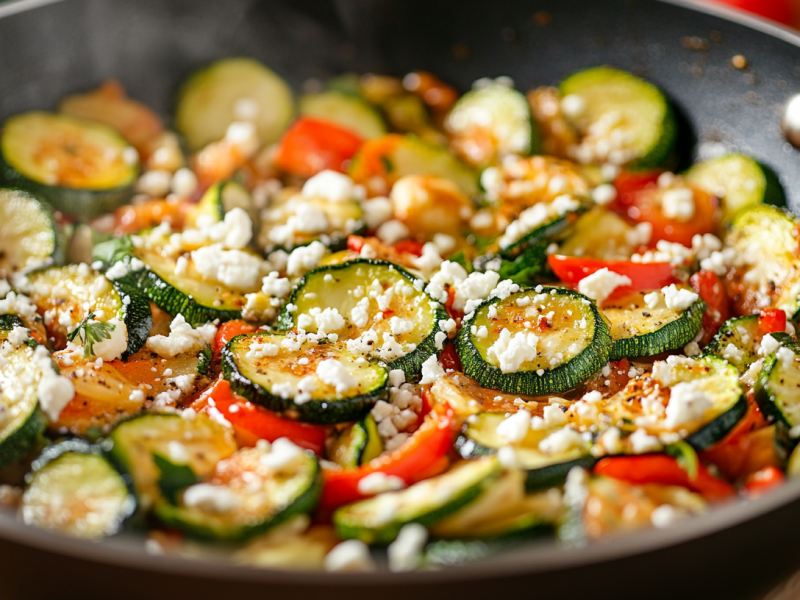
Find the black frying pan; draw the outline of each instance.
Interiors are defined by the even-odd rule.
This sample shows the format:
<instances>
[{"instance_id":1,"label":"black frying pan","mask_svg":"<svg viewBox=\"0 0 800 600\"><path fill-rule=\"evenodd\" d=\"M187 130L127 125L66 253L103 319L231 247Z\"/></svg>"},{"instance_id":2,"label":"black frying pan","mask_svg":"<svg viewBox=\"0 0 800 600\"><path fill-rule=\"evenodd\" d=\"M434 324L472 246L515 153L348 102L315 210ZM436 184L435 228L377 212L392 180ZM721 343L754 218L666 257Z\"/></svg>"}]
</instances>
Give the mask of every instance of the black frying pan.
<instances>
[{"instance_id":1,"label":"black frying pan","mask_svg":"<svg viewBox=\"0 0 800 600\"><path fill-rule=\"evenodd\" d=\"M177 84L194 68L225 55L251 55L264 61L299 88L308 77L324 78L347 70L402 74L412 69L426 69L465 89L478 77L510 75L521 89L555 83L574 70L604 63L627 69L654 81L673 99L684 121L684 162L724 148L745 151L772 167L780 176L793 206L800 207L800 155L784 141L778 122L787 97L800 91L800 36L744 16L717 10L699 12L678 1L664 3L653 0L462 0L455 2L428 0L126 0L29 0L0 8L0 119L24 110L52 108L64 94L93 87L106 78L119 78L132 95L169 117ZM1 599L34 598L192 599L219 598L412 599L531 597L537 599L754 598L800 566L800 479L759 500L724 507L664 531L648 531L566 551L549 542L530 545L508 555L442 571L401 574L336 575L258 570L144 554L141 540L118 539L98 544L77 541L24 527L7 514L0 514L0 595ZM730 59L740 53L750 64L743 72L730 67Z\"/></svg>"}]
</instances>

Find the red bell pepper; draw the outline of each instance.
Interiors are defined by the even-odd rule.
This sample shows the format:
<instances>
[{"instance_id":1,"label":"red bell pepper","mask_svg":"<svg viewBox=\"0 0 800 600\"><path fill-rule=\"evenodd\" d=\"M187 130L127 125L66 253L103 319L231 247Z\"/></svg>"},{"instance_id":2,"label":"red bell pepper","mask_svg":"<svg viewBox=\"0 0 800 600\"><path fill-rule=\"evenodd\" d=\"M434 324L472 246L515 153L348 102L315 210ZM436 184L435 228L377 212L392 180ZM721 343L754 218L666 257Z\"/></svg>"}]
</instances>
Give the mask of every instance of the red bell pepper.
<instances>
[{"instance_id":1,"label":"red bell pepper","mask_svg":"<svg viewBox=\"0 0 800 600\"><path fill-rule=\"evenodd\" d=\"M673 266L669 263L636 263L631 261L615 260L602 260L590 258L574 257L553 254L548 257L548 263L555 274L565 283L576 284L586 277L604 268L631 279L631 286L617 288L616 295L632 290L649 290L660 289L677 281L673 275Z\"/></svg>"},{"instance_id":2,"label":"red bell pepper","mask_svg":"<svg viewBox=\"0 0 800 600\"><path fill-rule=\"evenodd\" d=\"M706 468L698 463L696 476L692 478L676 459L670 456L662 454L654 455L626 456L605 458L599 461L594 468L595 473L636 484L646 484L650 483L685 487L700 494L708 500L720 500L736 494L734 487L728 483L711 475Z\"/></svg>"},{"instance_id":3,"label":"red bell pepper","mask_svg":"<svg viewBox=\"0 0 800 600\"><path fill-rule=\"evenodd\" d=\"M776 308L767 308L761 310L758 317L758 326L761 333L765 335L777 332L784 332L786 329L786 314L782 309Z\"/></svg>"},{"instance_id":4,"label":"red bell pepper","mask_svg":"<svg viewBox=\"0 0 800 600\"><path fill-rule=\"evenodd\" d=\"M423 243L416 240L401 240L394 245L394 249L401 254L404 253L410 254L418 257L422 255Z\"/></svg>"},{"instance_id":5,"label":"red bell pepper","mask_svg":"<svg viewBox=\"0 0 800 600\"><path fill-rule=\"evenodd\" d=\"M253 446L260 438L271 442L283 437L287 438L299 446L311 450L320 456L323 452L327 431L323 426L304 423L284 418L262 407L255 405L233 392L227 380L221 378L191 405L197 412L206 410L210 407L216 408L233 427L238 441L242 446Z\"/></svg>"},{"instance_id":6,"label":"red bell pepper","mask_svg":"<svg viewBox=\"0 0 800 600\"><path fill-rule=\"evenodd\" d=\"M213 351L215 356L218 356L222 349L230 340L239 335L256 332L257 328L255 325L239 320L224 322L219 327L214 342Z\"/></svg>"},{"instance_id":7,"label":"red bell pepper","mask_svg":"<svg viewBox=\"0 0 800 600\"><path fill-rule=\"evenodd\" d=\"M353 157L365 141L355 133L335 123L317 118L303 117L296 121L285 133L279 144L275 160L279 168L289 173L303 177L310 177L324 170L344 171L345 163Z\"/></svg>"},{"instance_id":8,"label":"red bell pepper","mask_svg":"<svg viewBox=\"0 0 800 600\"><path fill-rule=\"evenodd\" d=\"M744 490L751 496L759 496L766 492L781 486L785 480L785 476L781 470L773 466L768 466L748 476L743 487Z\"/></svg>"},{"instance_id":9,"label":"red bell pepper","mask_svg":"<svg viewBox=\"0 0 800 600\"><path fill-rule=\"evenodd\" d=\"M463 371L463 366L453 344L448 343L444 346L444 350L439 358L439 362L445 370L451 370L460 372Z\"/></svg>"},{"instance_id":10,"label":"red bell pepper","mask_svg":"<svg viewBox=\"0 0 800 600\"><path fill-rule=\"evenodd\" d=\"M441 406L431 412L419 428L406 443L392 453L382 455L366 464L354 469L324 470L324 486L320 506L324 510L330 511L340 506L354 502L369 496L359 491L359 482L366 476L376 472L398 477L409 485L437 474L446 469L449 463L448 454L453 446L455 430L455 414L449 406Z\"/></svg>"},{"instance_id":11,"label":"red bell pepper","mask_svg":"<svg viewBox=\"0 0 800 600\"><path fill-rule=\"evenodd\" d=\"M701 270L693 275L690 279L691 286L706 304L707 308L703 316L703 327L704 331L703 344L707 343L717 332L722 324L729 319L731 315L730 302L720 277L710 271Z\"/></svg>"}]
</instances>

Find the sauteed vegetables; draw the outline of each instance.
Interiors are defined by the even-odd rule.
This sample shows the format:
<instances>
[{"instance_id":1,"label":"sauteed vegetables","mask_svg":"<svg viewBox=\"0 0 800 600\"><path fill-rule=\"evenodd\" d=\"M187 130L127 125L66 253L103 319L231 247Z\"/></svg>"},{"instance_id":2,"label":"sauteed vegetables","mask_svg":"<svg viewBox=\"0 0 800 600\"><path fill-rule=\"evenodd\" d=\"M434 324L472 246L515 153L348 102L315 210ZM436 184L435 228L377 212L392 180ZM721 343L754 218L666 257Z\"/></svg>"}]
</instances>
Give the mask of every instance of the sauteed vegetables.
<instances>
[{"instance_id":1,"label":"sauteed vegetables","mask_svg":"<svg viewBox=\"0 0 800 600\"><path fill-rule=\"evenodd\" d=\"M571 74L557 86L518 91L509 78L480 79L463 95L431 74L339 76L297 97L278 75L254 59L221 59L189 77L178 94L173 129L114 82L65 98L56 112L31 112L9 118L0 129L0 493L0 499L26 523L91 540L143 531L148 552L219 556L254 566L352 571L435 568L505 551L536 537L555 536L569 546L650 526L662 528L712 509L714 505L764 493L800 471L800 346L794 334L800 315L800 230L774 173L750 156L728 153L676 173L678 124L667 98L652 83L608 66Z\"/></svg>"}]
</instances>

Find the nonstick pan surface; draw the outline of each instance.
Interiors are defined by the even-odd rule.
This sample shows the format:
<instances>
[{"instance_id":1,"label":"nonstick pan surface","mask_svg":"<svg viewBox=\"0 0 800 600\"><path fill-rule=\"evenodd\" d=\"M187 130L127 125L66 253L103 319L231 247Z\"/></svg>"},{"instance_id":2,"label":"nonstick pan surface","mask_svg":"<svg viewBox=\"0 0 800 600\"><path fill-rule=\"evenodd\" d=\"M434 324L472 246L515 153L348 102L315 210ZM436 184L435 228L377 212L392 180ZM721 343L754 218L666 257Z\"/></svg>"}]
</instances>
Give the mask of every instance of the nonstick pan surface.
<instances>
[{"instance_id":1,"label":"nonstick pan surface","mask_svg":"<svg viewBox=\"0 0 800 600\"><path fill-rule=\"evenodd\" d=\"M702 12L683 4L644 0L463 0L456 2L430 0L69 0L29 0L0 7L0 119L24 110L53 108L64 94L89 88L108 78L119 78L129 93L169 118L177 85L191 70L217 58L234 55L256 56L281 74L299 91L308 78L320 79L349 70L401 74L412 69L430 70L465 91L477 77L510 75L521 89L557 82L573 70L607 63L636 73L656 82L674 102L683 121L683 163L727 150L739 150L754 156L778 172L793 207L800 208L800 154L785 142L779 126L785 100L800 90L800 38L783 29L718 8ZM141 539L120 538L97 544L78 541L23 526L10 514L0 513L0 598L162 599L243 597L348 599L374 597L393 599L530 597L540 599L753 598L800 567L800 481L794 481L758 500L723 507L667 530L647 531L576 549L563 549L551 542L532 544L513 553L437 572L349 575L269 571L145 554ZM739 71L730 64L735 54L745 56L749 67Z\"/></svg>"}]
</instances>

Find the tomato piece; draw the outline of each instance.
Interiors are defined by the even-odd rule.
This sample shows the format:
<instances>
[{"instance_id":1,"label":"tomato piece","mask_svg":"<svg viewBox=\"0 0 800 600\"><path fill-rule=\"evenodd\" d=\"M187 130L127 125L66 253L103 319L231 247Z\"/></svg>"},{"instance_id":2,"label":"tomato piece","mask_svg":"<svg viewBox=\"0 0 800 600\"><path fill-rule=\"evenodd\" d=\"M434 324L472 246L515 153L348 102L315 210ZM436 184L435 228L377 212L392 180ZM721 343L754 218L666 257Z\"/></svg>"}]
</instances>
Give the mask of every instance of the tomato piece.
<instances>
[{"instance_id":1,"label":"tomato piece","mask_svg":"<svg viewBox=\"0 0 800 600\"><path fill-rule=\"evenodd\" d=\"M717 203L715 198L701 190L692 188L694 196L694 216L687 221L681 221L667 217L662 210L663 194L667 191L658 187L658 172L648 172L643 174L622 173L615 179L614 184L617 190L617 198L609 207L613 210L635 222L649 222L652 227L651 245L653 246L660 240L678 243L688 247L692 247L692 239L696 234L714 233L716 224L715 217Z\"/></svg>"},{"instance_id":2,"label":"tomato piece","mask_svg":"<svg viewBox=\"0 0 800 600\"><path fill-rule=\"evenodd\" d=\"M353 252L360 253L365 243L365 238L361 236L349 235L347 239L347 248Z\"/></svg>"},{"instance_id":3,"label":"tomato piece","mask_svg":"<svg viewBox=\"0 0 800 600\"><path fill-rule=\"evenodd\" d=\"M220 325L214 340L213 350L215 355L218 355L222 349L230 340L239 335L256 332L258 328L254 325L241 320L235 320L226 322Z\"/></svg>"},{"instance_id":4,"label":"tomato piece","mask_svg":"<svg viewBox=\"0 0 800 600\"><path fill-rule=\"evenodd\" d=\"M363 139L353 132L337 124L321 119L304 117L297 120L285 133L279 144L276 157L276 164L284 171L303 177L310 177L324 170L344 171L346 161L352 158L363 144Z\"/></svg>"},{"instance_id":5,"label":"tomato piece","mask_svg":"<svg viewBox=\"0 0 800 600\"><path fill-rule=\"evenodd\" d=\"M774 466L768 466L748 476L742 488L751 496L760 496L766 492L781 486L785 482L785 477L782 471Z\"/></svg>"},{"instance_id":6,"label":"tomato piece","mask_svg":"<svg viewBox=\"0 0 800 600\"><path fill-rule=\"evenodd\" d=\"M220 378L190 406L197 411L207 411L212 408L217 410L233 427L238 443L243 446L254 446L258 440L263 439L271 442L282 437L287 438L299 446L310 450L321 456L323 451L327 432L325 427L292 420L281 417L262 407L255 405L233 392L227 380Z\"/></svg>"},{"instance_id":7,"label":"tomato piece","mask_svg":"<svg viewBox=\"0 0 800 600\"><path fill-rule=\"evenodd\" d=\"M444 350L439 358L439 361L443 369L448 370L448 369L460 372L463 372L463 366L453 344L448 343L444 346Z\"/></svg>"},{"instance_id":8,"label":"tomato piece","mask_svg":"<svg viewBox=\"0 0 800 600\"><path fill-rule=\"evenodd\" d=\"M394 170L394 166L391 159L393 153L398 145L402 143L404 136L400 134L389 134L378 138L366 141L361 148L354 160L349 173L354 182L365 186L370 196L387 195L398 177Z\"/></svg>"},{"instance_id":9,"label":"tomato piece","mask_svg":"<svg viewBox=\"0 0 800 600\"><path fill-rule=\"evenodd\" d=\"M456 425L455 414L449 406L444 405L436 408L428 415L419 428L402 446L393 452L382 455L366 464L354 469L324 470L324 486L320 505L323 510L332 510L338 507L364 498L369 496L359 490L359 482L368 475L377 472L402 478L408 485L439 473L446 468L449 463L447 456L453 446Z\"/></svg>"},{"instance_id":10,"label":"tomato piece","mask_svg":"<svg viewBox=\"0 0 800 600\"><path fill-rule=\"evenodd\" d=\"M722 324L729 319L731 315L730 302L721 279L713 272L702 270L693 275L690 279L691 286L706 304L707 308L703 316L703 327L704 331L703 344L707 344L717 332Z\"/></svg>"},{"instance_id":11,"label":"tomato piece","mask_svg":"<svg viewBox=\"0 0 800 600\"><path fill-rule=\"evenodd\" d=\"M617 288L614 293L618 295L633 290L649 290L660 289L677 281L673 275L673 266L669 263L636 263L631 261L613 260L602 260L589 258L554 255L548 256L548 263L555 274L565 283L576 284L586 277L604 268L631 279L631 285Z\"/></svg>"},{"instance_id":12,"label":"tomato piece","mask_svg":"<svg viewBox=\"0 0 800 600\"><path fill-rule=\"evenodd\" d=\"M120 235L135 233L143 229L156 226L163 222L171 224L172 228L178 230L183 227L186 215L195 204L191 202L183 200L175 202L166 200L149 200L139 204L122 206L113 212L113 233ZM104 228L94 225L99 231ZM102 231L106 234L112 231Z\"/></svg>"},{"instance_id":13,"label":"tomato piece","mask_svg":"<svg viewBox=\"0 0 800 600\"><path fill-rule=\"evenodd\" d=\"M758 325L760 332L764 335L777 332L784 332L786 329L786 314L782 309L776 308L765 308L760 311L758 318Z\"/></svg>"},{"instance_id":14,"label":"tomato piece","mask_svg":"<svg viewBox=\"0 0 800 600\"><path fill-rule=\"evenodd\" d=\"M702 465L698 464L696 476L692 479L685 469L681 467L676 459L670 456L659 454L653 455L627 456L604 458L597 463L594 469L595 473L636 484L646 484L651 483L684 487L700 494L708 500L719 500L735 495L735 489L728 483L715 477Z\"/></svg>"},{"instance_id":15,"label":"tomato piece","mask_svg":"<svg viewBox=\"0 0 800 600\"><path fill-rule=\"evenodd\" d=\"M422 254L423 243L416 240L402 240L394 244L394 248L397 252L410 254L417 257L421 256Z\"/></svg>"}]
</instances>

